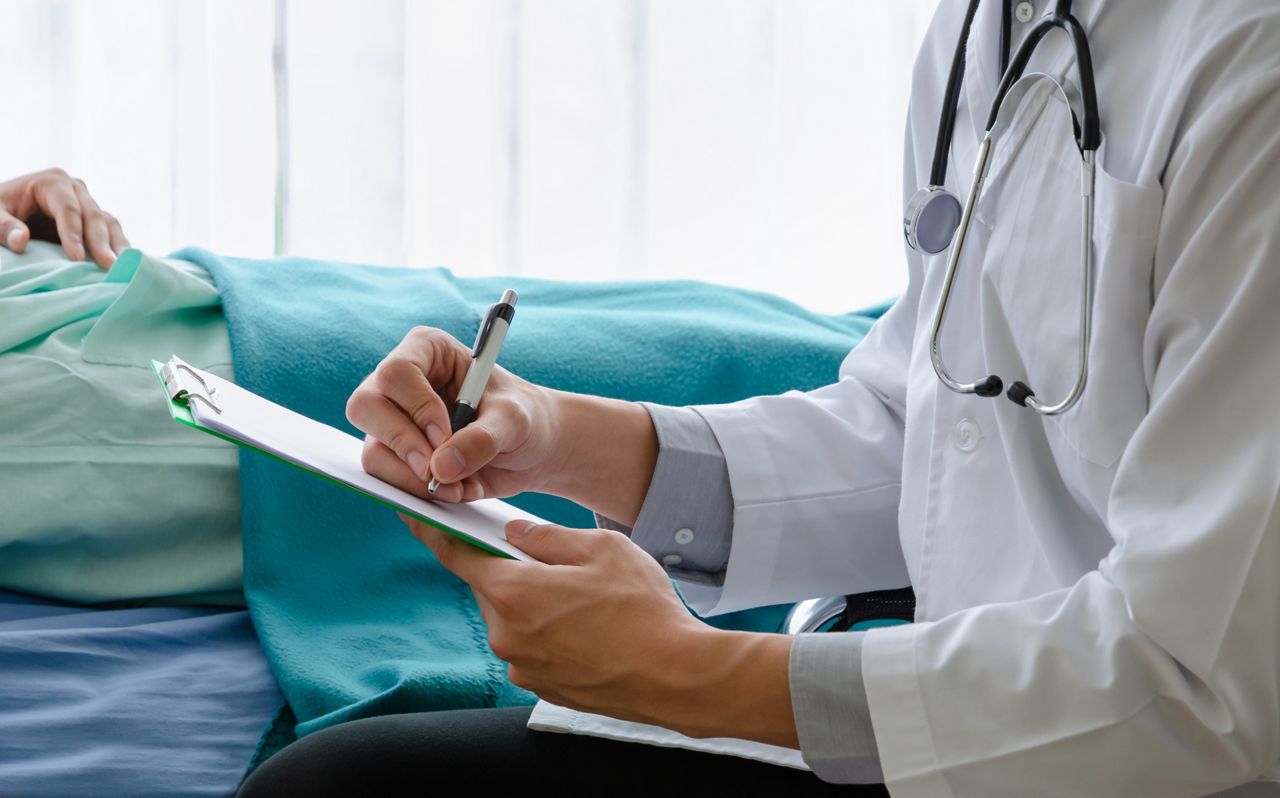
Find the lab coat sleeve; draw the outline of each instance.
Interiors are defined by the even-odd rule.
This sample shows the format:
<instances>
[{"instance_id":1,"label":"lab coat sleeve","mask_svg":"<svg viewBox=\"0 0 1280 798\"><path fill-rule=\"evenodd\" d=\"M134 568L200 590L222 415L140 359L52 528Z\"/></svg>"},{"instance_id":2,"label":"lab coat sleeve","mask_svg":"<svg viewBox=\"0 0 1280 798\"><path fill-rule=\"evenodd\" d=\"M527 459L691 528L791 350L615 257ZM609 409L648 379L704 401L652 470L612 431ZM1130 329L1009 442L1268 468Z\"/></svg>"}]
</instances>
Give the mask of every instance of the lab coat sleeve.
<instances>
[{"instance_id":1,"label":"lab coat sleeve","mask_svg":"<svg viewBox=\"0 0 1280 798\"><path fill-rule=\"evenodd\" d=\"M1163 178L1166 196L1153 273L1153 302L1144 339L1144 363L1150 394L1149 410L1124 451L1108 503L1108 524L1116 545L1098 567L1067 588L1020 602L974 607L933 622L867 632L863 648L863 675L886 783L894 796L1201 796L1253 779L1270 770L1280 755L1280 416L1280 209L1275 193L1280 177L1280 70L1273 69L1233 85L1202 86L1204 110L1189 109Z\"/></svg>"},{"instance_id":2,"label":"lab coat sleeve","mask_svg":"<svg viewBox=\"0 0 1280 798\"><path fill-rule=\"evenodd\" d=\"M823 596L902 587L909 583L897 531L897 510L900 494L906 379L920 282L913 278L909 289L844 360L836 383L808 392L794 391L727 404L693 406L710 426L726 460L733 499L732 542L725 579L720 587L682 586L682 596L699 614L708 615Z\"/></svg>"}]
</instances>

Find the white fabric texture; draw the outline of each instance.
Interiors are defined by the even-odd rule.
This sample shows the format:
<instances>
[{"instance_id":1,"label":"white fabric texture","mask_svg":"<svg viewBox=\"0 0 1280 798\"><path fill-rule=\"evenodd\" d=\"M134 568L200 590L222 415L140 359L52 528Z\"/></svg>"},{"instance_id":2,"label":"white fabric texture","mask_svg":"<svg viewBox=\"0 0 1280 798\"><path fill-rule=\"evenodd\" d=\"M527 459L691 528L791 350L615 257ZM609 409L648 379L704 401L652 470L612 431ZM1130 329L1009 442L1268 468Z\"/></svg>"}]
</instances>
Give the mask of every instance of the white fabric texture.
<instances>
[{"instance_id":1,"label":"white fabric texture","mask_svg":"<svg viewBox=\"0 0 1280 798\"><path fill-rule=\"evenodd\" d=\"M943 257L910 256L910 290L844 363L837 383L815 391L696 408L710 423L727 459L735 507L732 551L723 588L697 585L702 611L716 612L788 600L912 584L918 595L918 624L867 632L861 661L884 776L894 796L1197 796L1221 791L1271 773L1280 753L1280 543L1280 430L1271 398L1279 388L1280 209L1273 192L1280 170L1280 9L1264 0L1164 4L1079 0L1073 5L1090 33L1103 125L1094 240L1097 281L1090 380L1080 404L1060 417L1042 418L1005 400L954 394L939 383L929 359L929 332L943 277ZM1047 90L1030 94L998 149L960 271L941 349L952 372L967 382L992 373L1029 382L1044 398L1062 396L1075 376L1081 175L1066 110ZM912 193L928 170L943 89L965 2L943 2L920 54L908 128L905 190ZM986 3L975 22L947 185L963 196L997 78L998 5ZM1075 80L1070 43L1056 34L1037 52L1029 69Z\"/></svg>"}]
</instances>

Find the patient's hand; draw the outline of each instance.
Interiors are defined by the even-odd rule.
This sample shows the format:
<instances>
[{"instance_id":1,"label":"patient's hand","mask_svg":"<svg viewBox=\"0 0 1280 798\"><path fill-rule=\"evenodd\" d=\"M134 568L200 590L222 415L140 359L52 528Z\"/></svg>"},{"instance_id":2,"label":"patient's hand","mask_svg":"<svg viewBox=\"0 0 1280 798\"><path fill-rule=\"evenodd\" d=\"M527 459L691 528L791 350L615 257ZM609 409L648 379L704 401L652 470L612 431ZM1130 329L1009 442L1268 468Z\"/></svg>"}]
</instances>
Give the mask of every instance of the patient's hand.
<instances>
[{"instance_id":1,"label":"patient's hand","mask_svg":"<svg viewBox=\"0 0 1280 798\"><path fill-rule=\"evenodd\" d=\"M71 260L86 260L88 255L102 269L109 269L119 253L130 246L118 221L111 215L102 210L88 192L83 180L69 176L63 169L53 168L0 183L0 243L16 253L24 252L30 238L60 242Z\"/></svg>"}]
</instances>

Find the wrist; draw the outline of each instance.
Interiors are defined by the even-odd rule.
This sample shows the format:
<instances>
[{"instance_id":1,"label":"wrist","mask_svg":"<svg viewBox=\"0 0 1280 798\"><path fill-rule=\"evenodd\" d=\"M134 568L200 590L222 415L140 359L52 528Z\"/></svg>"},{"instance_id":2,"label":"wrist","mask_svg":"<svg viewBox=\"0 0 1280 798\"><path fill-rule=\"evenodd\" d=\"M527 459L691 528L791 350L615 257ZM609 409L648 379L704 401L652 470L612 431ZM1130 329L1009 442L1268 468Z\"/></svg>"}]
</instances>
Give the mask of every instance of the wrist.
<instances>
[{"instance_id":1,"label":"wrist","mask_svg":"<svg viewBox=\"0 0 1280 798\"><path fill-rule=\"evenodd\" d=\"M660 704L664 717L654 721L692 737L734 737L794 748L799 747L791 701L789 674L790 649L793 638L786 635L726 631L700 624L701 628L675 643L685 653L681 667L665 669L665 697Z\"/></svg>"},{"instance_id":2,"label":"wrist","mask_svg":"<svg viewBox=\"0 0 1280 798\"><path fill-rule=\"evenodd\" d=\"M552 453L546 466L545 491L571 500L629 526L633 525L646 495L658 453L657 437L647 410L635 402L544 389L548 396L549 414L554 419Z\"/></svg>"}]
</instances>

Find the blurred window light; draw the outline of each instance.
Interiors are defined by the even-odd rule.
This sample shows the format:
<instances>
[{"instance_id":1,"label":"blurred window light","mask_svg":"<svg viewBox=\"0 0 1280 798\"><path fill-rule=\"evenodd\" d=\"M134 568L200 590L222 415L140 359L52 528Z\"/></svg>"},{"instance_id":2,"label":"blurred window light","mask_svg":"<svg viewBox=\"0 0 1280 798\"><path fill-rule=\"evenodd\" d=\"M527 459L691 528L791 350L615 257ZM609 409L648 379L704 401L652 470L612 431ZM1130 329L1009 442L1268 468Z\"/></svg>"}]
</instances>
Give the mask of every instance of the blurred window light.
<instances>
[{"instance_id":1,"label":"blurred window light","mask_svg":"<svg viewBox=\"0 0 1280 798\"><path fill-rule=\"evenodd\" d=\"M1 0L0 67L10 76L1 110L0 176L58 165L84 178L104 205L121 217L134 243L160 254L191 243L233 255L266 257L278 252L351 261L449 267L461 275L512 274L571 280L692 278L773 292L820 311L841 312L898 294L906 285L900 230L902 135L913 60L936 0L358 0Z\"/></svg>"}]
</instances>

